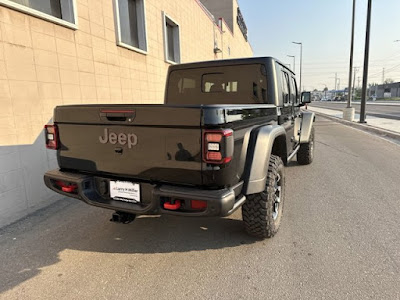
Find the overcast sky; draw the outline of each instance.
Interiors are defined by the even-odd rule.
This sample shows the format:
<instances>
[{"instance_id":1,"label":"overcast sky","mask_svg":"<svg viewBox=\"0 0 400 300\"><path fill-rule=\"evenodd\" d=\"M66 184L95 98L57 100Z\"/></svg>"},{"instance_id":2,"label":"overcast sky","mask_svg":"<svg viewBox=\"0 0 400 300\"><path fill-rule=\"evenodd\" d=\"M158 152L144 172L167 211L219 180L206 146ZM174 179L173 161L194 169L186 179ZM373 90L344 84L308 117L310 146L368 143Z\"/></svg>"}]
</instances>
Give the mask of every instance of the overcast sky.
<instances>
[{"instance_id":1,"label":"overcast sky","mask_svg":"<svg viewBox=\"0 0 400 300\"><path fill-rule=\"evenodd\" d=\"M348 83L349 60L351 31L352 0L238 0L243 15L249 32L249 40L253 48L255 56L273 56L285 63L293 64L293 60L286 55L296 55L296 73L299 74L300 46L290 43L294 41L303 42L303 86L308 90L316 88L321 90L326 84L330 90L334 87L335 72L340 80L340 88L344 88ZM369 82L382 83L382 71L385 67L385 79L391 78L396 81L400 81L400 42L393 42L400 39L400 0L372 0L372 7ZM364 55L367 4L367 0L357 0L356 15L354 66L359 67L359 71L356 76L356 85L362 84L362 70Z\"/></svg>"}]
</instances>

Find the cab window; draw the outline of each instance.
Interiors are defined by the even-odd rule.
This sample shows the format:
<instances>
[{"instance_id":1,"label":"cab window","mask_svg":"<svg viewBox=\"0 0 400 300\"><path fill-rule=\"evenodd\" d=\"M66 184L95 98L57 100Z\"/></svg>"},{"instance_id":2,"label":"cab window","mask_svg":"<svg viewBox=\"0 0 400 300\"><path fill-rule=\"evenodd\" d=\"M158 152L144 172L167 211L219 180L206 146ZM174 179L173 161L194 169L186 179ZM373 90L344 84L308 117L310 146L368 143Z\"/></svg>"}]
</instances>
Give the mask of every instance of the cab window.
<instances>
[{"instance_id":1,"label":"cab window","mask_svg":"<svg viewBox=\"0 0 400 300\"><path fill-rule=\"evenodd\" d=\"M243 104L268 103L267 94L267 73L263 64L242 64L240 65L212 66L203 68L183 69L174 70L169 75L169 79L167 87L166 104Z\"/></svg>"}]
</instances>

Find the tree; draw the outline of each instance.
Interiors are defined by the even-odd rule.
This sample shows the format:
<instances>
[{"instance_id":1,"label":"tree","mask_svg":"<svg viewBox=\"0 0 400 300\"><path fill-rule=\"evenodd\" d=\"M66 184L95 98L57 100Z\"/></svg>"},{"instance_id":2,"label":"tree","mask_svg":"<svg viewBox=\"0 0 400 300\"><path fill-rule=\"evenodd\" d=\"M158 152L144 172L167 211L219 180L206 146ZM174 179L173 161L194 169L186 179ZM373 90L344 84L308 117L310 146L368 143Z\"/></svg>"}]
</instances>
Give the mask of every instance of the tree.
<instances>
[{"instance_id":1,"label":"tree","mask_svg":"<svg viewBox=\"0 0 400 300\"><path fill-rule=\"evenodd\" d=\"M389 84L394 83L394 80L390 78L387 78L384 82L384 84Z\"/></svg>"},{"instance_id":2,"label":"tree","mask_svg":"<svg viewBox=\"0 0 400 300\"><path fill-rule=\"evenodd\" d=\"M355 88L355 93L354 97L357 99L361 99L362 91L362 89L360 88L356 89Z\"/></svg>"},{"instance_id":3,"label":"tree","mask_svg":"<svg viewBox=\"0 0 400 300\"><path fill-rule=\"evenodd\" d=\"M368 88L370 88L374 87L378 85L377 83L369 83L368 86Z\"/></svg>"},{"instance_id":4,"label":"tree","mask_svg":"<svg viewBox=\"0 0 400 300\"><path fill-rule=\"evenodd\" d=\"M322 90L325 92L329 91L328 90L328 88L326 87Z\"/></svg>"}]
</instances>

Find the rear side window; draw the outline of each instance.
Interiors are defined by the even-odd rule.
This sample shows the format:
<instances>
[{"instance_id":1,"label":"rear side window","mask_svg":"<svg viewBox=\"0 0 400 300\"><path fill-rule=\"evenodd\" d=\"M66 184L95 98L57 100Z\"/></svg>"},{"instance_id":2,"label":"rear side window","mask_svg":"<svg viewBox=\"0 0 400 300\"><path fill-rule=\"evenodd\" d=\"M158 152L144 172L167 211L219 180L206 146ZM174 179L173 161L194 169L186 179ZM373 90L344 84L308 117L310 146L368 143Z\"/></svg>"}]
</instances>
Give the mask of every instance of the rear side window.
<instances>
[{"instance_id":1,"label":"rear side window","mask_svg":"<svg viewBox=\"0 0 400 300\"><path fill-rule=\"evenodd\" d=\"M296 81L293 76L292 78L291 76L290 80L291 84L291 96L292 100L291 100L296 106L299 105L299 99L297 87Z\"/></svg>"},{"instance_id":2,"label":"rear side window","mask_svg":"<svg viewBox=\"0 0 400 300\"><path fill-rule=\"evenodd\" d=\"M294 81L292 77L291 76L289 80L290 82L290 104L292 104L296 102L296 98L297 94L295 88Z\"/></svg>"},{"instance_id":3,"label":"rear side window","mask_svg":"<svg viewBox=\"0 0 400 300\"><path fill-rule=\"evenodd\" d=\"M266 70L264 65L258 64L251 64L247 65L240 65L189 69L175 70L170 73L167 90L166 104L242 104L267 103L267 93Z\"/></svg>"},{"instance_id":4,"label":"rear side window","mask_svg":"<svg viewBox=\"0 0 400 300\"><path fill-rule=\"evenodd\" d=\"M288 75L287 73L282 71L282 93L284 105L288 105L290 101L289 92L289 80Z\"/></svg>"}]
</instances>

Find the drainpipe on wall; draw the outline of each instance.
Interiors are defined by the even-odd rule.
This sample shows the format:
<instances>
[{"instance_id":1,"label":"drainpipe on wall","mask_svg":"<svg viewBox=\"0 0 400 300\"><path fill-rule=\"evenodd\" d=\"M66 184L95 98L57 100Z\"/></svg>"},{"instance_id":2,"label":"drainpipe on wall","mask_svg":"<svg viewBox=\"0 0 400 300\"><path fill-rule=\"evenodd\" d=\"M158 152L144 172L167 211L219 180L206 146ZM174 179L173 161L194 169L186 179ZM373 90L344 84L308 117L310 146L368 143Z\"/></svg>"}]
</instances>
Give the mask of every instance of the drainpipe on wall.
<instances>
[{"instance_id":1,"label":"drainpipe on wall","mask_svg":"<svg viewBox=\"0 0 400 300\"><path fill-rule=\"evenodd\" d=\"M215 25L215 20L214 16L212 16L213 22L213 35L214 45L213 49L214 53L214 58L216 61L217 57L217 53L215 51L216 47L217 49L216 37L215 33L215 29L216 23Z\"/></svg>"},{"instance_id":2,"label":"drainpipe on wall","mask_svg":"<svg viewBox=\"0 0 400 300\"><path fill-rule=\"evenodd\" d=\"M222 49L221 55L222 53L222 59L224 59L224 54L223 56L224 49L224 45L223 40L224 36L224 32L222 28L222 21L221 24L221 32L222 30L221 39L221 49L222 47L221 51Z\"/></svg>"}]
</instances>

